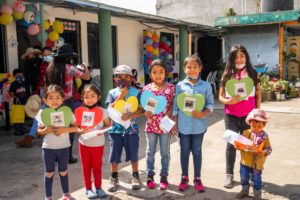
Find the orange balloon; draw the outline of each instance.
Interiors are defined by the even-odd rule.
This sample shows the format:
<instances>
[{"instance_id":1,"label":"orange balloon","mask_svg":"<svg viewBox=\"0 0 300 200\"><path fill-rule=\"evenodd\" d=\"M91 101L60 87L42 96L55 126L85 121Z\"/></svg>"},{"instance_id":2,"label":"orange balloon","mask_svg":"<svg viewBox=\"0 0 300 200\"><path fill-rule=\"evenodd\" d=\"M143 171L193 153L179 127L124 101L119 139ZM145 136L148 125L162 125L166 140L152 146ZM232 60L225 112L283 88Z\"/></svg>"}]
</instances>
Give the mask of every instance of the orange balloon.
<instances>
[{"instance_id":1,"label":"orange balloon","mask_svg":"<svg viewBox=\"0 0 300 200\"><path fill-rule=\"evenodd\" d=\"M146 49L148 52L152 52L153 50L153 46L148 45L147 47L146 45Z\"/></svg>"}]
</instances>

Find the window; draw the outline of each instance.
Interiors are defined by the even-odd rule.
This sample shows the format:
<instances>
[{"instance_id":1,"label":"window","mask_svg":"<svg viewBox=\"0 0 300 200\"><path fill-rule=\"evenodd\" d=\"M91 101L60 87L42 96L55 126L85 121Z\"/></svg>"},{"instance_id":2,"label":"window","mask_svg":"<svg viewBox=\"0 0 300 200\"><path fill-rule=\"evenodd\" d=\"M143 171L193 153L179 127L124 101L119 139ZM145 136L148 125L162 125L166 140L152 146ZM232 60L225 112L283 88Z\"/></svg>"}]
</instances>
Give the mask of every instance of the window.
<instances>
[{"instance_id":1,"label":"window","mask_svg":"<svg viewBox=\"0 0 300 200\"><path fill-rule=\"evenodd\" d=\"M4 73L7 72L7 68L6 55L6 44L5 40L6 42L5 35L5 26L1 25L0 26L0 45L1 43L0 48L0 73Z\"/></svg>"},{"instance_id":2,"label":"window","mask_svg":"<svg viewBox=\"0 0 300 200\"><path fill-rule=\"evenodd\" d=\"M99 51L99 29L98 24L94 23L87 23L88 44L88 55L89 65L93 67L94 68L99 68L100 64ZM117 38L117 30L116 26L112 26L112 46L113 62L113 66L114 68L117 64Z\"/></svg>"}]
</instances>

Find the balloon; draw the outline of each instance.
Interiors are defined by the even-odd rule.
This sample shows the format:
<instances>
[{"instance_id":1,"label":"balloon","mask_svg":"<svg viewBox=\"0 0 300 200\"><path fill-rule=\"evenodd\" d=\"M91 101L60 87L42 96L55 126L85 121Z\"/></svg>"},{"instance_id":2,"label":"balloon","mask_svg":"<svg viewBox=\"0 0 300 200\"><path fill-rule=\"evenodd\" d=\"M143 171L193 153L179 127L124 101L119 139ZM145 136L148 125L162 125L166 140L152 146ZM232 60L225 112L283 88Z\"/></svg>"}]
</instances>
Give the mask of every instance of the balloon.
<instances>
[{"instance_id":1,"label":"balloon","mask_svg":"<svg viewBox=\"0 0 300 200\"><path fill-rule=\"evenodd\" d=\"M160 45L156 42L153 42L152 46L155 48L158 48L159 46Z\"/></svg>"},{"instance_id":2,"label":"balloon","mask_svg":"<svg viewBox=\"0 0 300 200\"><path fill-rule=\"evenodd\" d=\"M173 57L172 53L171 55L170 53L168 56L169 59L172 59Z\"/></svg>"},{"instance_id":3,"label":"balloon","mask_svg":"<svg viewBox=\"0 0 300 200\"><path fill-rule=\"evenodd\" d=\"M23 12L18 12L14 11L13 13L13 17L17 20L19 20L23 19L23 15L24 17Z\"/></svg>"},{"instance_id":4,"label":"balloon","mask_svg":"<svg viewBox=\"0 0 300 200\"><path fill-rule=\"evenodd\" d=\"M153 47L151 46L146 46L146 50L149 52L152 52L153 51Z\"/></svg>"},{"instance_id":5,"label":"balloon","mask_svg":"<svg viewBox=\"0 0 300 200\"><path fill-rule=\"evenodd\" d=\"M167 41L167 45L170 46L171 46L171 42L169 41Z\"/></svg>"},{"instance_id":6,"label":"balloon","mask_svg":"<svg viewBox=\"0 0 300 200\"><path fill-rule=\"evenodd\" d=\"M60 48L65 42L64 38L60 37L59 38L55 43L55 46L58 48Z\"/></svg>"},{"instance_id":7,"label":"balloon","mask_svg":"<svg viewBox=\"0 0 300 200\"><path fill-rule=\"evenodd\" d=\"M32 10L31 11L36 15L38 11L38 6L37 8L36 4L31 4Z\"/></svg>"},{"instance_id":8,"label":"balloon","mask_svg":"<svg viewBox=\"0 0 300 200\"><path fill-rule=\"evenodd\" d=\"M16 2L18 0L6 0L6 4L10 6L13 6Z\"/></svg>"},{"instance_id":9,"label":"balloon","mask_svg":"<svg viewBox=\"0 0 300 200\"><path fill-rule=\"evenodd\" d=\"M40 31L37 37L37 39L41 42L42 42L41 39L42 31ZM45 41L48 37L48 34L45 30L44 32L44 39Z\"/></svg>"},{"instance_id":10,"label":"balloon","mask_svg":"<svg viewBox=\"0 0 300 200\"><path fill-rule=\"evenodd\" d=\"M153 34L152 37L152 39L154 42L158 42L159 39L158 36Z\"/></svg>"},{"instance_id":11,"label":"balloon","mask_svg":"<svg viewBox=\"0 0 300 200\"><path fill-rule=\"evenodd\" d=\"M3 15L4 14L12 15L13 11L12 7L9 5L5 4L1 6L0 11Z\"/></svg>"},{"instance_id":12,"label":"balloon","mask_svg":"<svg viewBox=\"0 0 300 200\"><path fill-rule=\"evenodd\" d=\"M50 27L50 20L48 19L49 20L45 20L44 23L44 30L48 30Z\"/></svg>"},{"instance_id":13,"label":"balloon","mask_svg":"<svg viewBox=\"0 0 300 200\"><path fill-rule=\"evenodd\" d=\"M160 59L158 55L154 55L156 56L153 56L153 60Z\"/></svg>"},{"instance_id":14,"label":"balloon","mask_svg":"<svg viewBox=\"0 0 300 200\"><path fill-rule=\"evenodd\" d=\"M146 35L145 37L144 35L144 42L146 42L149 38L150 40L150 37Z\"/></svg>"},{"instance_id":15,"label":"balloon","mask_svg":"<svg viewBox=\"0 0 300 200\"><path fill-rule=\"evenodd\" d=\"M52 25L54 31L55 31L60 34L64 32L64 26L62 22L57 20L55 20Z\"/></svg>"},{"instance_id":16,"label":"balloon","mask_svg":"<svg viewBox=\"0 0 300 200\"><path fill-rule=\"evenodd\" d=\"M147 36L151 38L153 33L152 31L147 31Z\"/></svg>"},{"instance_id":17,"label":"balloon","mask_svg":"<svg viewBox=\"0 0 300 200\"><path fill-rule=\"evenodd\" d=\"M147 52L146 56L148 57L146 58L153 58L153 54L151 52Z\"/></svg>"},{"instance_id":18,"label":"balloon","mask_svg":"<svg viewBox=\"0 0 300 200\"><path fill-rule=\"evenodd\" d=\"M46 41L46 46L50 47L51 49L54 45L54 42L50 41L48 38Z\"/></svg>"},{"instance_id":19,"label":"balloon","mask_svg":"<svg viewBox=\"0 0 300 200\"><path fill-rule=\"evenodd\" d=\"M173 78L173 74L171 72L174 70L170 71L168 68L169 73L168 74L168 78L172 79Z\"/></svg>"},{"instance_id":20,"label":"balloon","mask_svg":"<svg viewBox=\"0 0 300 200\"><path fill-rule=\"evenodd\" d=\"M148 66L151 64L152 60L153 59L148 59L147 58L146 63Z\"/></svg>"},{"instance_id":21,"label":"balloon","mask_svg":"<svg viewBox=\"0 0 300 200\"><path fill-rule=\"evenodd\" d=\"M158 56L159 54L159 50L157 49L153 49L153 55L154 55Z\"/></svg>"},{"instance_id":22,"label":"balloon","mask_svg":"<svg viewBox=\"0 0 300 200\"><path fill-rule=\"evenodd\" d=\"M28 11L32 11L33 12L34 11L33 7L29 4L26 4L25 6L25 10Z\"/></svg>"},{"instance_id":23,"label":"balloon","mask_svg":"<svg viewBox=\"0 0 300 200\"><path fill-rule=\"evenodd\" d=\"M38 35L38 34L40 30L39 29L39 25L37 24L32 24L28 27L27 31L29 35L34 35L32 36L37 35Z\"/></svg>"},{"instance_id":24,"label":"balloon","mask_svg":"<svg viewBox=\"0 0 300 200\"><path fill-rule=\"evenodd\" d=\"M0 24L5 25L9 25L13 23L13 19L12 15L5 14L1 14L3 15L0 15Z\"/></svg>"},{"instance_id":25,"label":"balloon","mask_svg":"<svg viewBox=\"0 0 300 200\"><path fill-rule=\"evenodd\" d=\"M38 11L36 14L33 22L36 24L40 24L40 14Z\"/></svg>"},{"instance_id":26,"label":"balloon","mask_svg":"<svg viewBox=\"0 0 300 200\"><path fill-rule=\"evenodd\" d=\"M162 42L167 43L167 38L166 37L162 37L161 40Z\"/></svg>"},{"instance_id":27,"label":"balloon","mask_svg":"<svg viewBox=\"0 0 300 200\"><path fill-rule=\"evenodd\" d=\"M81 88L80 87L82 84L82 80L80 78L76 78L75 81L77 88Z\"/></svg>"},{"instance_id":28,"label":"balloon","mask_svg":"<svg viewBox=\"0 0 300 200\"><path fill-rule=\"evenodd\" d=\"M32 23L34 20L35 16L33 12L31 11L25 11L24 14L24 20L28 23Z\"/></svg>"},{"instance_id":29,"label":"balloon","mask_svg":"<svg viewBox=\"0 0 300 200\"><path fill-rule=\"evenodd\" d=\"M168 63L169 66L173 66L174 64L173 60L169 60Z\"/></svg>"},{"instance_id":30,"label":"balloon","mask_svg":"<svg viewBox=\"0 0 300 200\"><path fill-rule=\"evenodd\" d=\"M153 40L151 39L149 39L145 42L149 45L152 45L153 44Z\"/></svg>"},{"instance_id":31,"label":"balloon","mask_svg":"<svg viewBox=\"0 0 300 200\"><path fill-rule=\"evenodd\" d=\"M57 32L53 31L49 33L48 38L50 41L54 42L58 40L59 38L59 34Z\"/></svg>"},{"instance_id":32,"label":"balloon","mask_svg":"<svg viewBox=\"0 0 300 200\"><path fill-rule=\"evenodd\" d=\"M23 2L21 1L17 1L13 6L14 11L19 13L23 13L24 12L26 8Z\"/></svg>"}]
</instances>

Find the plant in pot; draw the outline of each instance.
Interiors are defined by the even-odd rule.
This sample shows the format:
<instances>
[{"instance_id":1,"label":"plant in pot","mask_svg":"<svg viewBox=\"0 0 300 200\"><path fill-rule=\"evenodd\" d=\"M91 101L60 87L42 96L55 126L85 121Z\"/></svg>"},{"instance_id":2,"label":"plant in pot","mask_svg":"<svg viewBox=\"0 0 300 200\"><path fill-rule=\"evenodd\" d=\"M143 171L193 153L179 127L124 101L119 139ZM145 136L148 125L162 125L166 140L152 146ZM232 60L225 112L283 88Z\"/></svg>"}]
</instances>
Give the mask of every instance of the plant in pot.
<instances>
[{"instance_id":1,"label":"plant in pot","mask_svg":"<svg viewBox=\"0 0 300 200\"><path fill-rule=\"evenodd\" d=\"M272 89L274 92L276 100L285 100L285 95L287 94L288 90L288 81L287 81L280 79L279 80L275 79L276 80L271 81L272 85Z\"/></svg>"},{"instance_id":2,"label":"plant in pot","mask_svg":"<svg viewBox=\"0 0 300 200\"><path fill-rule=\"evenodd\" d=\"M271 99L272 86L270 82L269 76L265 74L264 73L261 77L260 75L261 92L261 100L262 102L266 101L270 101Z\"/></svg>"}]
</instances>

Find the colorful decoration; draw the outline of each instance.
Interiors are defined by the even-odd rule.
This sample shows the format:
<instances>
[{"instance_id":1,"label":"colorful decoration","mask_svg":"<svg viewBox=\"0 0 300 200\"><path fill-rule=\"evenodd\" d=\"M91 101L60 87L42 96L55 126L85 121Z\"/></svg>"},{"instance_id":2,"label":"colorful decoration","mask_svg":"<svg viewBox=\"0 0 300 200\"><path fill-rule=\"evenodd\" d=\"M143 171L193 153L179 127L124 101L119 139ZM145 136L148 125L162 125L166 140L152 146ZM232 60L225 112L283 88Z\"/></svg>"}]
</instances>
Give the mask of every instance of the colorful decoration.
<instances>
[{"instance_id":1,"label":"colorful decoration","mask_svg":"<svg viewBox=\"0 0 300 200\"><path fill-rule=\"evenodd\" d=\"M49 108L45 108L41 113L41 119L43 123L47 126L63 126L68 127L72 121L72 117L73 115L72 111L69 107L65 106L61 106L60 108L56 110Z\"/></svg>"},{"instance_id":2,"label":"colorful decoration","mask_svg":"<svg viewBox=\"0 0 300 200\"><path fill-rule=\"evenodd\" d=\"M24 13L24 19L28 24L29 22L29 24L33 22L35 17L34 13L31 11L26 10Z\"/></svg>"},{"instance_id":3,"label":"colorful decoration","mask_svg":"<svg viewBox=\"0 0 300 200\"><path fill-rule=\"evenodd\" d=\"M55 20L52 25L54 31L60 34L64 32L64 26L62 22L57 20Z\"/></svg>"},{"instance_id":4,"label":"colorful decoration","mask_svg":"<svg viewBox=\"0 0 300 200\"><path fill-rule=\"evenodd\" d=\"M253 90L254 85L254 81L250 78L249 77L245 77L245 78L240 79L242 80L232 79L228 80L225 85L225 88L228 94L232 97L236 95L238 95L240 96L240 100L242 100L248 97Z\"/></svg>"},{"instance_id":5,"label":"colorful decoration","mask_svg":"<svg viewBox=\"0 0 300 200\"><path fill-rule=\"evenodd\" d=\"M58 40L59 38L59 34L55 31L53 31L49 33L48 38L50 41L54 42Z\"/></svg>"},{"instance_id":6,"label":"colorful decoration","mask_svg":"<svg viewBox=\"0 0 300 200\"><path fill-rule=\"evenodd\" d=\"M75 109L74 113L76 120L77 125L83 128L87 128L90 127L92 128L100 124L100 123L103 119L103 111L99 107L95 107L91 109L86 108L81 106L76 109Z\"/></svg>"},{"instance_id":7,"label":"colorful decoration","mask_svg":"<svg viewBox=\"0 0 300 200\"><path fill-rule=\"evenodd\" d=\"M187 93L183 92L179 94L177 98L177 102L176 102L180 110L187 116L192 116L192 112L195 110L196 111L201 111L204 107L205 103L205 99L203 95L199 94L195 94L191 95Z\"/></svg>"},{"instance_id":8,"label":"colorful decoration","mask_svg":"<svg viewBox=\"0 0 300 200\"><path fill-rule=\"evenodd\" d=\"M152 31L144 31L144 62L143 67L144 65L144 70L145 74L149 74L149 66L153 60L158 59L159 59L159 48L158 50L159 45L158 43L159 39L157 33Z\"/></svg>"},{"instance_id":9,"label":"colorful decoration","mask_svg":"<svg viewBox=\"0 0 300 200\"><path fill-rule=\"evenodd\" d=\"M82 80L80 78L76 78L75 81L77 89L78 87L79 89L82 84Z\"/></svg>"},{"instance_id":10,"label":"colorful decoration","mask_svg":"<svg viewBox=\"0 0 300 200\"><path fill-rule=\"evenodd\" d=\"M54 46L54 42L48 39L46 41L46 46L49 46L47 47L53 48Z\"/></svg>"},{"instance_id":11,"label":"colorful decoration","mask_svg":"<svg viewBox=\"0 0 300 200\"><path fill-rule=\"evenodd\" d=\"M13 19L12 15L7 14L3 14L1 15L0 16L0 24L5 25L9 25L13 23Z\"/></svg>"},{"instance_id":12,"label":"colorful decoration","mask_svg":"<svg viewBox=\"0 0 300 200\"><path fill-rule=\"evenodd\" d=\"M157 96L152 93L149 91L144 91L141 96L141 104L145 111L150 111L154 114L158 114L164 111L166 107L167 103L167 101L165 97L163 96Z\"/></svg>"},{"instance_id":13,"label":"colorful decoration","mask_svg":"<svg viewBox=\"0 0 300 200\"><path fill-rule=\"evenodd\" d=\"M114 105L114 109L115 109L121 113L123 114L126 113L130 113L135 112L138 108L138 99L134 96L129 97L126 101L122 100L118 100Z\"/></svg>"},{"instance_id":14,"label":"colorful decoration","mask_svg":"<svg viewBox=\"0 0 300 200\"><path fill-rule=\"evenodd\" d=\"M37 24L32 24L28 27L27 31L29 35L34 35L32 36L37 35L38 35L40 30L39 27L39 25Z\"/></svg>"},{"instance_id":15,"label":"colorful decoration","mask_svg":"<svg viewBox=\"0 0 300 200\"><path fill-rule=\"evenodd\" d=\"M9 5L7 4L3 4L0 9L0 12L3 14L12 15L13 11L13 8Z\"/></svg>"},{"instance_id":16,"label":"colorful decoration","mask_svg":"<svg viewBox=\"0 0 300 200\"><path fill-rule=\"evenodd\" d=\"M21 1L23 0L18 0L20 1L15 2L13 6L13 8L14 12L23 13L24 12L26 8L23 2Z\"/></svg>"},{"instance_id":17,"label":"colorful decoration","mask_svg":"<svg viewBox=\"0 0 300 200\"><path fill-rule=\"evenodd\" d=\"M50 27L50 20L48 19L49 20L45 20L44 23L44 30L48 30Z\"/></svg>"},{"instance_id":18,"label":"colorful decoration","mask_svg":"<svg viewBox=\"0 0 300 200\"><path fill-rule=\"evenodd\" d=\"M23 19L24 13L22 12L18 12L14 11L13 13L13 17L17 20L19 20Z\"/></svg>"},{"instance_id":19,"label":"colorful decoration","mask_svg":"<svg viewBox=\"0 0 300 200\"><path fill-rule=\"evenodd\" d=\"M166 37L162 37L159 43L160 58L165 65L167 66L168 70L168 72L173 72L174 68L174 62L172 53L171 42L167 40L167 38Z\"/></svg>"}]
</instances>

